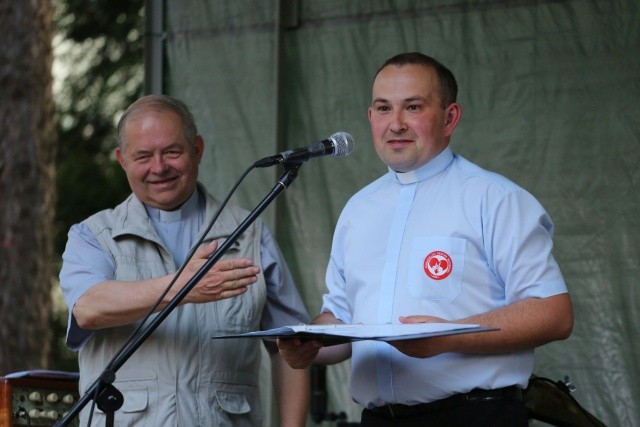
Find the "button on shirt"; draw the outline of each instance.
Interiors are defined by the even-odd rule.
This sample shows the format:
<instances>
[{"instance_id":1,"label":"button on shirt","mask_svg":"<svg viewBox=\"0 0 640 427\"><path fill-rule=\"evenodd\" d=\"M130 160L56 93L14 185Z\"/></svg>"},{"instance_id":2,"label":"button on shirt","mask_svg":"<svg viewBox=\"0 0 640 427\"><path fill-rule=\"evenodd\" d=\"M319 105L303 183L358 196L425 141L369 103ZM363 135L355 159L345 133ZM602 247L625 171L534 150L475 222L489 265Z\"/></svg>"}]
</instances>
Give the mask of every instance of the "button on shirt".
<instances>
[{"instance_id":1,"label":"button on shirt","mask_svg":"<svg viewBox=\"0 0 640 427\"><path fill-rule=\"evenodd\" d=\"M453 320L496 309L526 298L543 298L567 292L562 275L552 253L553 224L544 209L533 196L506 178L478 167L447 149L418 170L405 173L389 172L354 195L345 206L336 227L326 278L328 293L324 295L322 311L329 311L345 323L399 323L398 316L427 315ZM437 400L455 393L467 392L476 387L491 389L517 384L525 387L533 368L533 350L501 355L476 355L448 353L425 359L411 358L385 343L365 341L353 343L351 385L353 399L367 407L381 406L387 403L417 404Z\"/></svg>"},{"instance_id":2,"label":"button on shirt","mask_svg":"<svg viewBox=\"0 0 640 427\"><path fill-rule=\"evenodd\" d=\"M115 278L115 267L113 259L103 249L85 224L76 224L70 230L67 244L63 257L64 261L60 276L61 285L66 303L70 308L93 285ZM272 234L267 227L263 225L261 237L261 269L265 276L267 287L267 302L262 315L261 328L267 329L309 321L307 313L296 289L295 284ZM146 207L150 219L153 223L159 236L173 257L176 265L181 265L185 260L189 250L195 242L197 235L203 224L204 212L204 201L196 190L189 200L175 211L167 211ZM67 332L67 346L77 351L92 332L79 328L70 311Z\"/></svg>"}]
</instances>

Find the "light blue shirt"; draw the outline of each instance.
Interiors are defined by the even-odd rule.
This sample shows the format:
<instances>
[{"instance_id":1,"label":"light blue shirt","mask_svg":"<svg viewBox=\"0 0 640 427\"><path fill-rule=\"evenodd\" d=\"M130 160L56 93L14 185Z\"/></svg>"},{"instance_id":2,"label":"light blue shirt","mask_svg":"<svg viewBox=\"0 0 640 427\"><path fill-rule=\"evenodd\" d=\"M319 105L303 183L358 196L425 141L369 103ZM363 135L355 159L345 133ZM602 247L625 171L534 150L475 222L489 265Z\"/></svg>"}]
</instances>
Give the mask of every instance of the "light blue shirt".
<instances>
[{"instance_id":1,"label":"light blue shirt","mask_svg":"<svg viewBox=\"0 0 640 427\"><path fill-rule=\"evenodd\" d=\"M362 189L347 202L336 227L326 278L328 293L324 295L322 311L329 311L346 323L399 323L399 315L428 315L453 320L496 309L526 298L542 298L568 292L561 273L552 255L553 224L544 209L533 196L504 177L484 170L446 149L418 170L405 173L391 171ZM393 403L414 404L428 402L476 388L493 389L516 384L525 387L533 368L533 350L503 355L474 355L449 353L426 359L409 358L386 343L365 341L353 343L351 389L354 400L369 407Z\"/></svg>"},{"instance_id":2,"label":"light blue shirt","mask_svg":"<svg viewBox=\"0 0 640 427\"><path fill-rule=\"evenodd\" d=\"M60 281L65 301L70 310L67 331L67 345L75 351L91 336L91 331L80 328L73 317L71 309L79 298L89 289L99 283L114 279L116 267L112 257L107 254L86 225L81 223L71 227L63 257L63 263L60 275ZM264 274L267 287L267 302L262 314L261 329L267 329L304 322L308 322L308 315L280 250L272 234L267 227L263 225L261 235L261 269ZM204 213L204 200L197 190L180 208L174 211L164 211L146 206L147 212L158 234L173 257L176 265L180 266L184 262L189 250L195 243L196 236L203 225Z\"/></svg>"}]
</instances>

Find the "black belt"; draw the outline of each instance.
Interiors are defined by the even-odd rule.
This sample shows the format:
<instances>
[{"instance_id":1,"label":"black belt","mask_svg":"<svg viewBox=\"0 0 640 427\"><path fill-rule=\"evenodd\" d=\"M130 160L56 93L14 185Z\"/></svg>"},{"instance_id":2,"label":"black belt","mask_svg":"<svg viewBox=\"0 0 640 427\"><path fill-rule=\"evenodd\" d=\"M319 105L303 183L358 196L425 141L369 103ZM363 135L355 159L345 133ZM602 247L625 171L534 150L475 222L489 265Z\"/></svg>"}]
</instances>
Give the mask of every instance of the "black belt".
<instances>
[{"instance_id":1,"label":"black belt","mask_svg":"<svg viewBox=\"0 0 640 427\"><path fill-rule=\"evenodd\" d=\"M472 403L479 403L498 400L521 402L523 401L523 396L522 389L516 385L503 388L490 390L479 389L475 389L467 393L456 394L443 399L427 403L413 405L395 404L389 404L382 406L368 409L377 415L381 415L387 418L399 418L422 414Z\"/></svg>"}]
</instances>

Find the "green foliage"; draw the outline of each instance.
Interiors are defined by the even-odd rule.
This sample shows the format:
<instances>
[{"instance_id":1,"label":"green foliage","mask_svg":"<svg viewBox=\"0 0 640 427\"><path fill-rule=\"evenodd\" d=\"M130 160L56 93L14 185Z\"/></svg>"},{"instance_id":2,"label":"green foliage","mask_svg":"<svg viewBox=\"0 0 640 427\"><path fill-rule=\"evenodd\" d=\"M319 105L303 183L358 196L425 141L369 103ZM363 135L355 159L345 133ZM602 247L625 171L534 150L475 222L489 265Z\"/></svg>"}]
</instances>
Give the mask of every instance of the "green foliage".
<instances>
[{"instance_id":1,"label":"green foliage","mask_svg":"<svg viewBox=\"0 0 640 427\"><path fill-rule=\"evenodd\" d=\"M56 68L58 75L55 97L57 109L57 130L59 138L59 149L57 157L57 179L56 234L55 245L56 253L61 254L66 240L66 234L70 226L98 210L113 206L122 200L129 192L125 177L113 155L115 145L114 130L118 117L131 102L142 94L144 75L143 61L144 32L143 1L115 0L58 0L56 4Z\"/></svg>"},{"instance_id":2,"label":"green foliage","mask_svg":"<svg viewBox=\"0 0 640 427\"><path fill-rule=\"evenodd\" d=\"M62 256L68 231L71 225L102 209L113 207L130 193L126 178L113 154L115 146L115 126L120 115L131 102L142 95L144 78L143 38L144 32L143 0L55 0L56 13L54 19L56 27L54 76L56 80L54 94L59 145L56 161L57 173L57 196L55 222L55 252L58 258ZM51 325L54 330L53 354L50 369L76 370L75 355L64 347L67 315L66 307L54 288L54 311Z\"/></svg>"}]
</instances>

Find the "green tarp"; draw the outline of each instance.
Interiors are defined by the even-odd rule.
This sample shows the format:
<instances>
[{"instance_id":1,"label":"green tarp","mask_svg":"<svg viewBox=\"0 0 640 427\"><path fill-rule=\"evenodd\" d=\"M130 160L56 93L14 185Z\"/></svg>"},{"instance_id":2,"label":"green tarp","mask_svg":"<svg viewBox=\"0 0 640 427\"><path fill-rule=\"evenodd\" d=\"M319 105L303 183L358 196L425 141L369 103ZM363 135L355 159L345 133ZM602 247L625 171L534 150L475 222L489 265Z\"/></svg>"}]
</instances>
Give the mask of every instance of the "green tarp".
<instances>
[{"instance_id":1,"label":"green tarp","mask_svg":"<svg viewBox=\"0 0 640 427\"><path fill-rule=\"evenodd\" d=\"M402 51L421 51L445 62L458 77L463 117L451 143L455 151L486 168L499 172L528 189L544 204L556 224L555 252L573 299L576 321L571 338L536 350L536 374L560 380L567 374L577 388L574 397L610 426L633 426L640 420L640 90L640 9L637 0L510 1L252 0L187 0L165 3L164 92L183 98L193 109L206 145L200 176L214 193L224 198L243 171L259 158L326 138L336 131L350 132L357 146L349 158L318 158L302 166L298 179L263 215L278 238L312 316L319 311L333 227L344 203L351 194L386 171L372 148L366 113L373 74L385 59ZM360 409L349 400L347 363L328 368L329 410L346 413L350 420L358 420ZM251 210L275 184L280 172L274 168L253 171L231 200Z\"/></svg>"}]
</instances>

